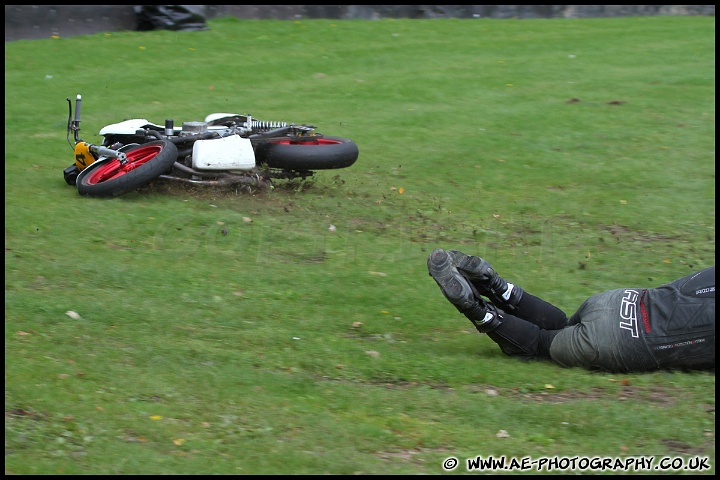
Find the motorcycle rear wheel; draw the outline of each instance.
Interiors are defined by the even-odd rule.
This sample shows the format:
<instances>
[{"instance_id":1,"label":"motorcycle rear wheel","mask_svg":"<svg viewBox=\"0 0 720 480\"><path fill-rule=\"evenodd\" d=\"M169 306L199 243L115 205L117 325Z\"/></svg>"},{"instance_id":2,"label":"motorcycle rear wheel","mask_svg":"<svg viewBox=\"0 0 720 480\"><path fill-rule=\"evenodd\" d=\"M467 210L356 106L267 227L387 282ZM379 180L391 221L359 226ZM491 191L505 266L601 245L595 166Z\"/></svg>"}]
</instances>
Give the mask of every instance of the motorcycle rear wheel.
<instances>
[{"instance_id":1,"label":"motorcycle rear wheel","mask_svg":"<svg viewBox=\"0 0 720 480\"><path fill-rule=\"evenodd\" d=\"M140 145L125 151L128 160L123 164L117 159L113 158L96 161L81 172L76 181L78 192L82 195L92 197L116 197L128 193L146 185L163 174L168 173L176 160L178 154L176 146L171 141L161 140Z\"/></svg>"},{"instance_id":2,"label":"motorcycle rear wheel","mask_svg":"<svg viewBox=\"0 0 720 480\"><path fill-rule=\"evenodd\" d=\"M307 137L281 137L265 139L255 145L256 162L260 165L264 164L268 167L295 171L320 170L346 168L354 164L358 157L360 151L354 141L346 138L329 136L309 136Z\"/></svg>"}]
</instances>

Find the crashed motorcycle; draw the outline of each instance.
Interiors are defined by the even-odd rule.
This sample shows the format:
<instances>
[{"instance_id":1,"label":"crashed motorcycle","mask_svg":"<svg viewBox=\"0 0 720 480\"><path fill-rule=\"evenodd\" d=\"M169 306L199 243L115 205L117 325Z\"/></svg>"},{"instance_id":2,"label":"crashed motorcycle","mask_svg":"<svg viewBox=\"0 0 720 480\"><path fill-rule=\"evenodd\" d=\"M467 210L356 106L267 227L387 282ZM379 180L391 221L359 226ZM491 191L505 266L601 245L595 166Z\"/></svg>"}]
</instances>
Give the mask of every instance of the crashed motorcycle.
<instances>
[{"instance_id":1,"label":"crashed motorcycle","mask_svg":"<svg viewBox=\"0 0 720 480\"><path fill-rule=\"evenodd\" d=\"M67 130L68 142L74 150L75 163L64 169L64 177L67 184L76 186L81 195L92 197L116 197L141 188L158 179L192 185L222 187L241 187L250 191L266 189L273 186L274 181L306 179L314 175L316 171L347 168L355 163L360 152L354 141L343 137L327 136L317 132L315 125L256 120L250 114L214 113L206 116L203 121L187 121L177 127L172 119L166 119L162 126L143 119L130 119L103 127L99 133L103 138L101 145L88 144L79 137L82 96L77 94L74 113L72 100L68 97L69 111Z\"/></svg>"}]
</instances>

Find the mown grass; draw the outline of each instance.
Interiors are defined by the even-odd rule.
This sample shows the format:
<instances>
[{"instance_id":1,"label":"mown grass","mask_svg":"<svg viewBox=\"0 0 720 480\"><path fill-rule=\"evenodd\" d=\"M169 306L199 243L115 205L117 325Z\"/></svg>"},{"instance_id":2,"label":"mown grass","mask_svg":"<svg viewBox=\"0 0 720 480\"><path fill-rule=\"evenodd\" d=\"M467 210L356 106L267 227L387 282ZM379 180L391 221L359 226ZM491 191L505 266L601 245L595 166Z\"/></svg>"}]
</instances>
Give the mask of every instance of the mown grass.
<instances>
[{"instance_id":1,"label":"mown grass","mask_svg":"<svg viewBox=\"0 0 720 480\"><path fill-rule=\"evenodd\" d=\"M206 32L131 32L5 43L5 419L6 473L67 474L302 474L441 474L446 457L463 459L481 456L655 456L708 457L714 474L715 373L662 372L619 376L509 359L446 303L425 269L426 256L434 247L456 248L486 257L502 274L571 313L589 295L612 287L657 285L715 263L714 17L656 17L574 20L211 21ZM351 169L319 173L312 182L284 185L261 195L155 186L110 201L82 198L62 180L62 169L73 161L65 136L68 97L83 94L82 137L96 142L99 127L126 118L196 120L213 111L248 112L261 119L315 123L326 134L350 137L360 146L360 159Z\"/></svg>"}]
</instances>

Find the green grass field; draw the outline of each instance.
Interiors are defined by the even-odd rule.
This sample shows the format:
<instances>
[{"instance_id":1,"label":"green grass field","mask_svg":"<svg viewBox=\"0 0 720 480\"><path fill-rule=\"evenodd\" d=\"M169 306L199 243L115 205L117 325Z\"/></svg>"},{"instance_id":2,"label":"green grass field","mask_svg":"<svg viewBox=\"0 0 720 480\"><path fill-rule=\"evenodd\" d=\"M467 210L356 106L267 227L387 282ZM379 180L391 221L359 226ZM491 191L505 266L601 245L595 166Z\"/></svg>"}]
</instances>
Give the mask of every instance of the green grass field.
<instances>
[{"instance_id":1,"label":"green grass field","mask_svg":"<svg viewBox=\"0 0 720 480\"><path fill-rule=\"evenodd\" d=\"M269 21L212 20L205 32L128 32L5 43L5 474L442 474L445 458L460 460L453 473L467 473L465 460L488 456L514 458L706 459L705 473L715 473L715 374L667 372L615 375L510 359L445 301L426 269L427 254L434 248L454 248L487 258L502 275L571 313L591 294L614 288L658 285L715 263L715 17L655 17L569 20L487 20ZM361 150L356 165L259 194L154 186L111 200L85 199L63 181L62 170L74 161L66 136L68 98L83 94L81 137L96 143L101 126L132 117L193 122L212 112L250 113L257 118L317 124L321 133L352 138ZM533 468L504 473L539 473Z\"/></svg>"}]
</instances>

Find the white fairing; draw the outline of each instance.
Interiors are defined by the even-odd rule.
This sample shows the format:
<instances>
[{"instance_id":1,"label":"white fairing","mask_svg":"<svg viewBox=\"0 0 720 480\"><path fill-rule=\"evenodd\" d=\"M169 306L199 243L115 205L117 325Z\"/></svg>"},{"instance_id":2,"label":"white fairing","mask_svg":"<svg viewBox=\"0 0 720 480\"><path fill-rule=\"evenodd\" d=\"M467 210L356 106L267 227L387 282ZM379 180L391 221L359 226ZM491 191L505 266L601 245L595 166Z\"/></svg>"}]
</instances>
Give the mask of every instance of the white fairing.
<instances>
[{"instance_id":1,"label":"white fairing","mask_svg":"<svg viewBox=\"0 0 720 480\"><path fill-rule=\"evenodd\" d=\"M193 146L192 159L192 168L199 170L252 170L256 165L255 160L254 151L250 140L236 135L233 135L222 138L196 141Z\"/></svg>"},{"instance_id":2,"label":"white fairing","mask_svg":"<svg viewBox=\"0 0 720 480\"><path fill-rule=\"evenodd\" d=\"M209 123L213 122L215 120L222 119L220 118L235 117L240 116L239 114L229 113L214 113L207 115L204 120L204 122Z\"/></svg>"},{"instance_id":3,"label":"white fairing","mask_svg":"<svg viewBox=\"0 0 720 480\"><path fill-rule=\"evenodd\" d=\"M99 135L104 136L110 134L121 135L119 134L130 135L134 135L137 130L141 130L147 126L151 126L160 127L145 119L132 119L105 126L100 130Z\"/></svg>"}]
</instances>

